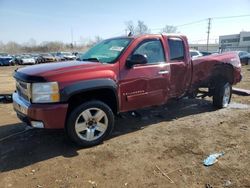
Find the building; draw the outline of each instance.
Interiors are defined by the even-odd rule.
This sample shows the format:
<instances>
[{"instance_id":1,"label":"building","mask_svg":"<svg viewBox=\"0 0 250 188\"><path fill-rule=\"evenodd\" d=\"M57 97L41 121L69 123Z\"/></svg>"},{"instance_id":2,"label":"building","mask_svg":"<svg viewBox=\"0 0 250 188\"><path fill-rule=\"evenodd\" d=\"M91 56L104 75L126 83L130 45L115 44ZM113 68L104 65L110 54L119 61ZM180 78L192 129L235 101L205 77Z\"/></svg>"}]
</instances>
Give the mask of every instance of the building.
<instances>
[{"instance_id":1,"label":"building","mask_svg":"<svg viewBox=\"0 0 250 188\"><path fill-rule=\"evenodd\" d=\"M238 34L227 35L219 36L219 46L222 52L223 51L246 51L250 52L250 32L247 32L243 31Z\"/></svg>"},{"instance_id":2,"label":"building","mask_svg":"<svg viewBox=\"0 0 250 188\"><path fill-rule=\"evenodd\" d=\"M207 44L189 44L190 48L193 49L203 52L201 51L205 51L206 53L207 49ZM208 52L218 52L219 50L219 44L208 44Z\"/></svg>"}]
</instances>

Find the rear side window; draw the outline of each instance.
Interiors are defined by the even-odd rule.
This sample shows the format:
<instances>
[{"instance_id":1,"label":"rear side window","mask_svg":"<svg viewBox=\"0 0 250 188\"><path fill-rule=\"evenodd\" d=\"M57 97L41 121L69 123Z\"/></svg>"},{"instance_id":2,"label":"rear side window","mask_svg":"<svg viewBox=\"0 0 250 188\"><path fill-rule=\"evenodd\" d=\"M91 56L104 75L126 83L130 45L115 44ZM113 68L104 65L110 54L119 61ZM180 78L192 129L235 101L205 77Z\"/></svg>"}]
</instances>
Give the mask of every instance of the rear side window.
<instances>
[{"instance_id":1,"label":"rear side window","mask_svg":"<svg viewBox=\"0 0 250 188\"><path fill-rule=\"evenodd\" d=\"M170 53L170 60L174 61L175 60L184 60L185 55L184 50L184 45L182 40L178 38L170 38L169 40L168 38L168 42Z\"/></svg>"}]
</instances>

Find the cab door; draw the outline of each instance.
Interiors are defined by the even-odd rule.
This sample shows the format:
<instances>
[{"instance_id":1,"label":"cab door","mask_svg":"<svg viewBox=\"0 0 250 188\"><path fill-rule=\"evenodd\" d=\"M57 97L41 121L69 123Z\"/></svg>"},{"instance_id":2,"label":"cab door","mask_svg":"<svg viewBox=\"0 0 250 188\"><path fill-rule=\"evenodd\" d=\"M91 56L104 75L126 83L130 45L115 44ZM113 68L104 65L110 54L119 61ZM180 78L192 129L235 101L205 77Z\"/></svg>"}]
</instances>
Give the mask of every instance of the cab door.
<instances>
[{"instance_id":1,"label":"cab door","mask_svg":"<svg viewBox=\"0 0 250 188\"><path fill-rule=\"evenodd\" d=\"M147 58L147 64L139 65L135 65L130 68L126 67L126 63L122 61L122 65L120 73L119 89L120 97L120 111L126 111L133 110L150 106L163 104L167 99L167 95L169 88L169 75L170 67L168 63L166 63L166 56L164 48L163 43L160 38L152 38L143 40L137 44L131 52L124 61L128 58L134 54L138 54L142 55Z\"/></svg>"},{"instance_id":2,"label":"cab door","mask_svg":"<svg viewBox=\"0 0 250 188\"><path fill-rule=\"evenodd\" d=\"M172 98L179 97L183 96L185 94L189 87L191 82L192 74L191 60L187 51L189 49L188 46L186 38L178 37L174 36L176 37L169 37L165 38L165 42L167 43L169 55L169 61L171 74L170 79L170 90L169 94Z\"/></svg>"}]
</instances>

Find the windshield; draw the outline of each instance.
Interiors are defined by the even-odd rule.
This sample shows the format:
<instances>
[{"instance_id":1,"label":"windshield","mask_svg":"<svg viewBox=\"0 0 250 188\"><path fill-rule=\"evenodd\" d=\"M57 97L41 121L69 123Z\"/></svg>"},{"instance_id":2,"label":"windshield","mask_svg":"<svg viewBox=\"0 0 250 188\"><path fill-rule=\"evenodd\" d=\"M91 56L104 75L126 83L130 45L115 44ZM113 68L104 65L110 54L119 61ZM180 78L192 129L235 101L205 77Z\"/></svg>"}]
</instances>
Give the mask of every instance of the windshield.
<instances>
[{"instance_id":1,"label":"windshield","mask_svg":"<svg viewBox=\"0 0 250 188\"><path fill-rule=\"evenodd\" d=\"M111 63L117 59L123 51L128 45L130 43L131 39L127 38L117 38L115 39L111 39L105 40L99 43L93 47L88 50L87 52L80 56L80 60L83 61L96 61L104 63Z\"/></svg>"}]
</instances>

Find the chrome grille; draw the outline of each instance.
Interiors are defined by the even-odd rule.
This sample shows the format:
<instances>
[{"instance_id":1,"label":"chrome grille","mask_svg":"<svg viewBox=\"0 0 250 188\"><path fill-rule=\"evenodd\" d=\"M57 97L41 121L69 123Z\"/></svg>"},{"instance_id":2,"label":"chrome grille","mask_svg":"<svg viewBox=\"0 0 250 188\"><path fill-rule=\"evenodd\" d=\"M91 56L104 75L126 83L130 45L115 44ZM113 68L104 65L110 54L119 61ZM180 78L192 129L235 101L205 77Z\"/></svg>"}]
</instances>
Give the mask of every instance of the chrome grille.
<instances>
[{"instance_id":1,"label":"chrome grille","mask_svg":"<svg viewBox=\"0 0 250 188\"><path fill-rule=\"evenodd\" d=\"M28 101L30 101L30 84L25 82L19 81L21 80L16 80L16 87L18 95L24 99Z\"/></svg>"}]
</instances>

